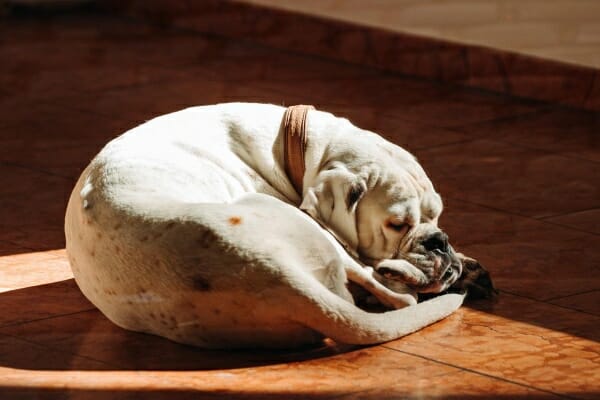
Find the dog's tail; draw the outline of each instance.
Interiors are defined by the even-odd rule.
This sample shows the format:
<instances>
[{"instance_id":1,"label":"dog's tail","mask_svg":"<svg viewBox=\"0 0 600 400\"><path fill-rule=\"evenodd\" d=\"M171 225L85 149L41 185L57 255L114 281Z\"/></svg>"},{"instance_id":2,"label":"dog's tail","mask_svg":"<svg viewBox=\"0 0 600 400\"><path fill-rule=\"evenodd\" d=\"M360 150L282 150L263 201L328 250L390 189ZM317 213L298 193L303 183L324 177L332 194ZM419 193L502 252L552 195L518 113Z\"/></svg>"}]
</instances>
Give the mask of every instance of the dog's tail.
<instances>
[{"instance_id":1,"label":"dog's tail","mask_svg":"<svg viewBox=\"0 0 600 400\"><path fill-rule=\"evenodd\" d=\"M324 288L320 287L324 290L318 290L302 300L308 300L309 304L303 304L304 309L298 314L298 322L307 326L338 342L363 345L380 343L396 339L421 329L450 315L460 307L464 299L465 294L446 294L418 304L401 309L382 313L370 313L359 308Z\"/></svg>"}]
</instances>

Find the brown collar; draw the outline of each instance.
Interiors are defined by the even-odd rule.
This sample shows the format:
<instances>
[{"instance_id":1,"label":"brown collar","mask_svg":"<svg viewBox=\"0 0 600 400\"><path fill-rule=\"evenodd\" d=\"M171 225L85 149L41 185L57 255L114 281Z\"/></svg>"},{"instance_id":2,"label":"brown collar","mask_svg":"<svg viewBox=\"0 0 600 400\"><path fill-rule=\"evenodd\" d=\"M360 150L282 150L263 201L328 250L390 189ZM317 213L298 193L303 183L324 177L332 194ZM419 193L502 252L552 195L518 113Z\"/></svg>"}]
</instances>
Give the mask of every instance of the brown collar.
<instances>
[{"instance_id":1,"label":"brown collar","mask_svg":"<svg viewBox=\"0 0 600 400\"><path fill-rule=\"evenodd\" d=\"M295 105L287 108L283 118L284 140L284 168L286 173L298 193L302 198L303 190L303 179L305 171L305 159L304 159L307 142L307 137L306 128L308 111L315 108L309 105Z\"/></svg>"}]
</instances>

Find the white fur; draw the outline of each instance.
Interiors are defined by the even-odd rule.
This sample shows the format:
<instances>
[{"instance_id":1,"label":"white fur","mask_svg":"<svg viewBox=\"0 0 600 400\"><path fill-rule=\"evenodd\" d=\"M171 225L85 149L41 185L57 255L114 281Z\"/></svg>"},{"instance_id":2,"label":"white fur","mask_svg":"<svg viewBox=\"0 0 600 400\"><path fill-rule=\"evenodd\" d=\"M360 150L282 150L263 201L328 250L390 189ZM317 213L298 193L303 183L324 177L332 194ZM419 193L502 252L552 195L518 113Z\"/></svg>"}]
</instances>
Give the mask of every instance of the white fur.
<instances>
[{"instance_id":1,"label":"white fur","mask_svg":"<svg viewBox=\"0 0 600 400\"><path fill-rule=\"evenodd\" d=\"M232 103L191 108L156 118L111 141L83 172L70 198L65 223L67 250L75 278L85 296L116 324L130 330L154 333L182 343L214 348L257 347L288 347L320 341L324 336L343 342L362 344L383 342L408 334L449 315L462 304L462 295L445 295L417 305L415 293L400 285L388 290L382 277L352 259L332 234L347 245L350 252L357 252L377 261L389 258L411 235L399 235L381 228L381 218L402 218L425 227L436 226L442 203L419 165L409 153L326 112L309 111L304 193L299 198L283 169L281 120L285 109L274 105ZM346 285L348 278L362 286L389 307L402 309L380 314L366 312L355 306ZM365 190L360 206L346 207L344 199L350 186L358 184Z\"/></svg>"}]
</instances>

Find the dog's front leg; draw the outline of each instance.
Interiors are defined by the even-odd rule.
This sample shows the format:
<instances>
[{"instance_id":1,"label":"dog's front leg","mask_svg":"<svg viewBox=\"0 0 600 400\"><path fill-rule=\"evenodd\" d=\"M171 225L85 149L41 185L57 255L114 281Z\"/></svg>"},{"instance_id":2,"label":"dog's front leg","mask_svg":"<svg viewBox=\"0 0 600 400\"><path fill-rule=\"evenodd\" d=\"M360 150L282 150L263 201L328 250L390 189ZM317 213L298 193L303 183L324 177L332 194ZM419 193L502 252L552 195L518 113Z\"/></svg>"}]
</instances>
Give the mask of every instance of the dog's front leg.
<instances>
[{"instance_id":1,"label":"dog's front leg","mask_svg":"<svg viewBox=\"0 0 600 400\"><path fill-rule=\"evenodd\" d=\"M407 306L416 304L418 299L417 294L404 285L395 285L392 289L385 286L382 282L383 278L371 267L364 267L353 261L345 263L346 272L348 279L362 287L374 296L380 302L385 306L394 309L399 309Z\"/></svg>"},{"instance_id":2,"label":"dog's front leg","mask_svg":"<svg viewBox=\"0 0 600 400\"><path fill-rule=\"evenodd\" d=\"M425 287L431 283L431 279L420 269L416 267L406 260L398 259L387 259L381 261L375 266L377 273L390 280L402 282L413 287Z\"/></svg>"}]
</instances>

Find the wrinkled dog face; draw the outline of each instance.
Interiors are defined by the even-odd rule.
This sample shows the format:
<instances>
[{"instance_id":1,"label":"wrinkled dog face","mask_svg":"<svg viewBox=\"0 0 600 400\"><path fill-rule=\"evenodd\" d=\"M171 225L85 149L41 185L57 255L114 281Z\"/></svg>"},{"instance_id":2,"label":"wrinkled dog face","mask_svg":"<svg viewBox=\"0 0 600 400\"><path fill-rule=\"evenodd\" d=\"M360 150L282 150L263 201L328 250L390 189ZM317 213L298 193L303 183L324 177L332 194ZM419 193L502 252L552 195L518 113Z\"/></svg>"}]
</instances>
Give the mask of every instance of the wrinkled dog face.
<instances>
[{"instance_id":1,"label":"wrinkled dog face","mask_svg":"<svg viewBox=\"0 0 600 400\"><path fill-rule=\"evenodd\" d=\"M424 235L405 235L409 238L401 241L408 244L402 245L395 257L391 259L385 259L376 264L377 271L385 277L389 279L402 281L408 286L420 293L434 292L435 293L443 291L450 287L462 274L462 264L451 245L449 245L447 235L437 228L433 230L426 230ZM414 229L416 231L420 230L421 226Z\"/></svg>"},{"instance_id":2,"label":"wrinkled dog face","mask_svg":"<svg viewBox=\"0 0 600 400\"><path fill-rule=\"evenodd\" d=\"M443 209L441 198L435 191L431 182L417 161L411 154L371 133L362 131L348 136L343 152L332 153L320 168L320 172L307 191L300 207L329 228L341 240L357 252L362 261L372 266L384 277L401 282L418 292L441 292L451 286L462 274L462 264L448 241L448 237L438 226L438 219Z\"/></svg>"},{"instance_id":3,"label":"wrinkled dog face","mask_svg":"<svg viewBox=\"0 0 600 400\"><path fill-rule=\"evenodd\" d=\"M411 176L395 173L389 185L381 182L363 197L362 201L357 207L358 253L364 261L373 265L380 274L389 279L401 281L418 292L441 292L451 286L462 274L462 264L448 240L448 236L438 226L438 220L442 210L441 198L434 190L428 179L420 185L415 185Z\"/></svg>"}]
</instances>

